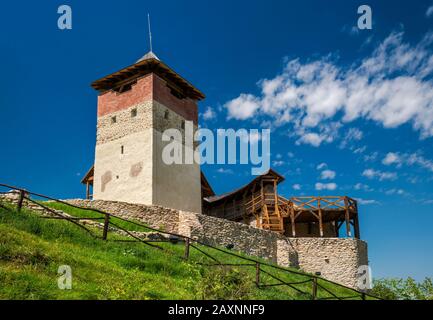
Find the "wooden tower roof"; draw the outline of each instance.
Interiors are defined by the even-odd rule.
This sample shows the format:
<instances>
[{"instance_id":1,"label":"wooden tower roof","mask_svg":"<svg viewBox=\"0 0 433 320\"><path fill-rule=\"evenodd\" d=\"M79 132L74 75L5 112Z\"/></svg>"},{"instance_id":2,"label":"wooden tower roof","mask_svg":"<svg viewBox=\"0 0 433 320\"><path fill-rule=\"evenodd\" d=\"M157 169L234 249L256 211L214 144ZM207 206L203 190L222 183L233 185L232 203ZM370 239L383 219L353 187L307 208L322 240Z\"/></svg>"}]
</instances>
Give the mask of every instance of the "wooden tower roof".
<instances>
[{"instance_id":1,"label":"wooden tower roof","mask_svg":"<svg viewBox=\"0 0 433 320\"><path fill-rule=\"evenodd\" d=\"M113 73L93 82L91 85L94 89L102 93L120 85L150 73L154 73L178 88L185 96L195 100L201 100L205 98L204 94L160 60L153 52L149 52L141 58L134 64Z\"/></svg>"}]
</instances>

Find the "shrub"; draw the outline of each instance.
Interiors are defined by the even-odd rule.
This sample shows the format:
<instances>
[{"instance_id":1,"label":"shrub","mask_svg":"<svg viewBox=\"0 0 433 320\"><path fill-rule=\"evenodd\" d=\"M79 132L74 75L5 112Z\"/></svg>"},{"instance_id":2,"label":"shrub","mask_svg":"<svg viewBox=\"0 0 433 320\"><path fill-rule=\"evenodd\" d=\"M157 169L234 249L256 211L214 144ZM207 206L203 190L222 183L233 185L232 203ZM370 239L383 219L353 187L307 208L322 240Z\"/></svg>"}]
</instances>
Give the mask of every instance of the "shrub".
<instances>
[{"instance_id":1,"label":"shrub","mask_svg":"<svg viewBox=\"0 0 433 320\"><path fill-rule=\"evenodd\" d=\"M413 278L409 277L407 279L395 278L384 279L380 279L374 280L374 286L371 293L380 297L384 299L395 300L433 300L433 283L431 278L426 278L421 282L416 282Z\"/></svg>"},{"instance_id":2,"label":"shrub","mask_svg":"<svg viewBox=\"0 0 433 320\"><path fill-rule=\"evenodd\" d=\"M254 288L254 284L251 278L247 273L236 268L231 268L223 266L221 267L207 268L202 271L202 279L198 285L198 293L200 299L209 300L245 300L251 298Z\"/></svg>"}]
</instances>

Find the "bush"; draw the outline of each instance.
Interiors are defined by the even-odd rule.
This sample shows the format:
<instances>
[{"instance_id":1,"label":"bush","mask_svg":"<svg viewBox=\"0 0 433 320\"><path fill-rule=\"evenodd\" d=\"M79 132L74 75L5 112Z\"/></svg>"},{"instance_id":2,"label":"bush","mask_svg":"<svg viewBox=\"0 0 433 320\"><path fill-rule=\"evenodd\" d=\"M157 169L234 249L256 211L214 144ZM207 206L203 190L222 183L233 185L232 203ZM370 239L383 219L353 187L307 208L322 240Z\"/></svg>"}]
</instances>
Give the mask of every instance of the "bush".
<instances>
[{"instance_id":1,"label":"bush","mask_svg":"<svg viewBox=\"0 0 433 320\"><path fill-rule=\"evenodd\" d=\"M431 278L426 278L421 282L416 282L413 278L409 277L407 279L395 278L384 279L380 279L374 280L374 286L371 293L380 297L384 299L393 300L433 300L433 283Z\"/></svg>"},{"instance_id":2,"label":"bush","mask_svg":"<svg viewBox=\"0 0 433 320\"><path fill-rule=\"evenodd\" d=\"M198 289L199 299L210 300L246 300L251 298L254 288L254 284L251 278L247 273L236 268L222 266L220 267L215 267L211 269L209 268L202 271L202 279L198 285Z\"/></svg>"}]
</instances>

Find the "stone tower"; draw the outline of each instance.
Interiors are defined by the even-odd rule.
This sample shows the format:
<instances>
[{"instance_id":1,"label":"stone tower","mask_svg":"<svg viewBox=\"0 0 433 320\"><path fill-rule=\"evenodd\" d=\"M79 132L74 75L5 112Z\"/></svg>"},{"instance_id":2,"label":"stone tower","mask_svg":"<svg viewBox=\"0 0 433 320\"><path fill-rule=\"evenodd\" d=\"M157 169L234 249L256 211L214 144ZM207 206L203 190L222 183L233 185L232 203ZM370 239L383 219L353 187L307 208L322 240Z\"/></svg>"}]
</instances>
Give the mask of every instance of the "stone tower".
<instances>
[{"instance_id":1,"label":"stone tower","mask_svg":"<svg viewBox=\"0 0 433 320\"><path fill-rule=\"evenodd\" d=\"M201 213L201 199L200 168L199 164L177 164L167 165L162 160L162 151L167 142L161 141L164 130L174 128L184 132L185 120L193 122L196 130L198 118L198 101L205 97L202 93L157 58L153 53L149 52L134 64L94 82L91 87L99 91L97 119L97 138L95 155L93 199L98 200L106 200L153 205L159 205L170 208Z\"/></svg>"}]
</instances>

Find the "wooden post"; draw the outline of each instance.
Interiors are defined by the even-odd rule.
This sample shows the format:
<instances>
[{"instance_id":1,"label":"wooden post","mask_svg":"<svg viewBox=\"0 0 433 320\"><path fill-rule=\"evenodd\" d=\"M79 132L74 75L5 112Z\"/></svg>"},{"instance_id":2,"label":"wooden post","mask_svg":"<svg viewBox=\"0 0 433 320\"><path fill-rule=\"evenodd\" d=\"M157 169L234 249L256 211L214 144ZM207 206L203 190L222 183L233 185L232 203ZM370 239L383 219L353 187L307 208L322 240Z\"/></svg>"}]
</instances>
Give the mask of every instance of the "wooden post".
<instances>
[{"instance_id":1,"label":"wooden post","mask_svg":"<svg viewBox=\"0 0 433 320\"><path fill-rule=\"evenodd\" d=\"M247 224L247 219L246 202L246 195L244 192L242 199L243 203L242 208L243 220L244 224Z\"/></svg>"},{"instance_id":2,"label":"wooden post","mask_svg":"<svg viewBox=\"0 0 433 320\"><path fill-rule=\"evenodd\" d=\"M25 191L24 190L20 190L19 193L19 199L17 205L17 211L20 212L22 208L23 203L25 194Z\"/></svg>"},{"instance_id":3,"label":"wooden post","mask_svg":"<svg viewBox=\"0 0 433 320\"><path fill-rule=\"evenodd\" d=\"M362 300L366 300L366 296L365 292L362 292L361 295Z\"/></svg>"},{"instance_id":4,"label":"wooden post","mask_svg":"<svg viewBox=\"0 0 433 320\"><path fill-rule=\"evenodd\" d=\"M233 216L236 217L236 195L233 199L232 204L233 209L232 207Z\"/></svg>"},{"instance_id":5,"label":"wooden post","mask_svg":"<svg viewBox=\"0 0 433 320\"><path fill-rule=\"evenodd\" d=\"M256 286L259 286L260 284L260 263L258 262L256 262Z\"/></svg>"},{"instance_id":6,"label":"wooden post","mask_svg":"<svg viewBox=\"0 0 433 320\"><path fill-rule=\"evenodd\" d=\"M354 219L354 223L355 237L358 239L360 239L360 234L359 223L358 208L356 200L354 204L356 215Z\"/></svg>"},{"instance_id":7,"label":"wooden post","mask_svg":"<svg viewBox=\"0 0 433 320\"><path fill-rule=\"evenodd\" d=\"M313 277L312 284L312 300L316 300L317 298L317 281L318 281L317 277Z\"/></svg>"},{"instance_id":8,"label":"wooden post","mask_svg":"<svg viewBox=\"0 0 433 320\"><path fill-rule=\"evenodd\" d=\"M263 180L261 180L261 207L262 207L265 200L264 197L264 191Z\"/></svg>"},{"instance_id":9,"label":"wooden post","mask_svg":"<svg viewBox=\"0 0 433 320\"><path fill-rule=\"evenodd\" d=\"M292 233L292 237L296 237L296 233L295 218L294 206L293 203L290 207L290 213L291 225Z\"/></svg>"},{"instance_id":10,"label":"wooden post","mask_svg":"<svg viewBox=\"0 0 433 320\"><path fill-rule=\"evenodd\" d=\"M184 259L188 260L190 251L190 240L189 238L185 238L185 246Z\"/></svg>"},{"instance_id":11,"label":"wooden post","mask_svg":"<svg viewBox=\"0 0 433 320\"><path fill-rule=\"evenodd\" d=\"M90 188L89 181L86 181L86 199L89 200L90 198Z\"/></svg>"},{"instance_id":12,"label":"wooden post","mask_svg":"<svg viewBox=\"0 0 433 320\"><path fill-rule=\"evenodd\" d=\"M324 236L323 225L322 212L321 207L320 198L318 198L318 209L319 219L319 223L320 237L323 237Z\"/></svg>"},{"instance_id":13,"label":"wooden post","mask_svg":"<svg viewBox=\"0 0 433 320\"><path fill-rule=\"evenodd\" d=\"M109 222L110 216L109 214L105 214L104 224L103 233L103 240L107 240L109 226Z\"/></svg>"},{"instance_id":14,"label":"wooden post","mask_svg":"<svg viewBox=\"0 0 433 320\"><path fill-rule=\"evenodd\" d=\"M352 236L351 232L350 223L349 208L348 201L347 197L344 197L345 209L345 214L346 230L347 236L350 237Z\"/></svg>"},{"instance_id":15,"label":"wooden post","mask_svg":"<svg viewBox=\"0 0 433 320\"><path fill-rule=\"evenodd\" d=\"M356 215L354 219L354 226L355 238L360 239L360 233L359 226L358 213L356 213Z\"/></svg>"}]
</instances>

